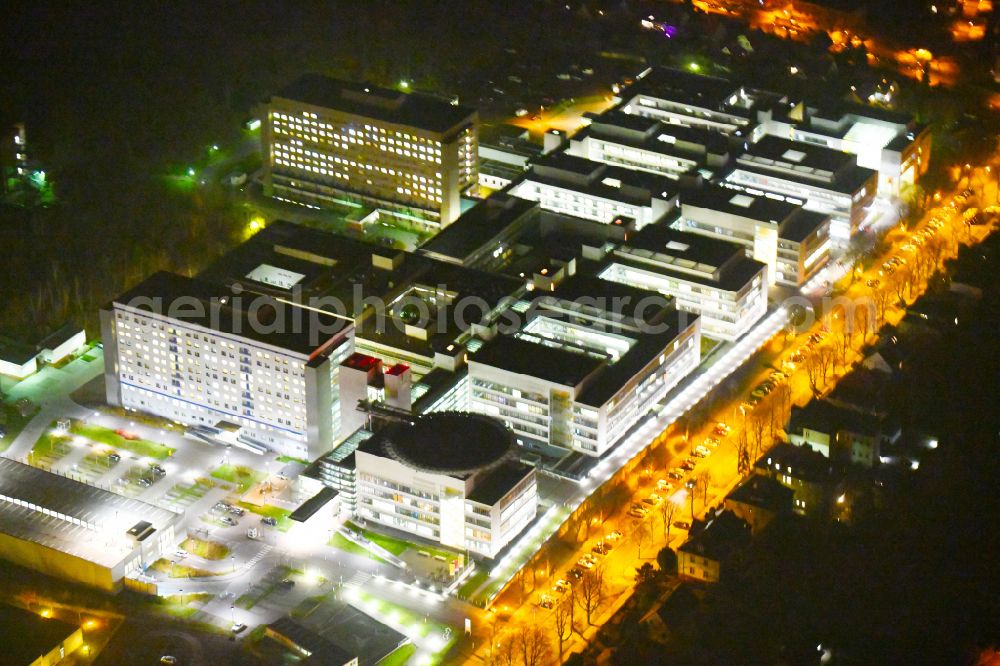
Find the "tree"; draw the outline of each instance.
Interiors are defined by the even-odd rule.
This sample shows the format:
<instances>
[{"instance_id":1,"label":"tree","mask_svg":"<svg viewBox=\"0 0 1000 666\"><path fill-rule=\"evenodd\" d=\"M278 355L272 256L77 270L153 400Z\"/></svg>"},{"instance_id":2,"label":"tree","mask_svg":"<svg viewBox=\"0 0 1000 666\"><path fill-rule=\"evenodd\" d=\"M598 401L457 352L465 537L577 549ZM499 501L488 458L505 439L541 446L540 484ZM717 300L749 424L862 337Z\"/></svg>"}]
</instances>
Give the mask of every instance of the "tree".
<instances>
[{"instance_id":1,"label":"tree","mask_svg":"<svg viewBox=\"0 0 1000 666\"><path fill-rule=\"evenodd\" d=\"M678 559L675 551L668 546L666 546L657 553L657 560L661 573L672 576L677 574L677 565Z\"/></svg>"},{"instance_id":2,"label":"tree","mask_svg":"<svg viewBox=\"0 0 1000 666\"><path fill-rule=\"evenodd\" d=\"M575 596L571 589L569 594L558 602L555 608L553 628L555 628L558 645L558 656L561 664L562 660L563 650L565 641L571 637L574 629Z\"/></svg>"},{"instance_id":3,"label":"tree","mask_svg":"<svg viewBox=\"0 0 1000 666\"><path fill-rule=\"evenodd\" d=\"M658 570L649 562L644 562L641 566L636 568L635 581L637 585L641 585L647 583L655 582L658 577Z\"/></svg>"},{"instance_id":4,"label":"tree","mask_svg":"<svg viewBox=\"0 0 1000 666\"><path fill-rule=\"evenodd\" d=\"M768 426L765 418L755 413L747 422L744 429L748 431L749 435L750 449L750 458L754 461L759 457L765 443L765 434Z\"/></svg>"},{"instance_id":5,"label":"tree","mask_svg":"<svg viewBox=\"0 0 1000 666\"><path fill-rule=\"evenodd\" d=\"M710 488L712 477L711 472L707 469L703 469L696 477L696 490L702 491L703 507L707 505L708 492Z\"/></svg>"},{"instance_id":6,"label":"tree","mask_svg":"<svg viewBox=\"0 0 1000 666\"><path fill-rule=\"evenodd\" d=\"M499 666L514 666L516 653L516 633L508 633L502 635L499 639L491 648L492 657L491 662Z\"/></svg>"},{"instance_id":7,"label":"tree","mask_svg":"<svg viewBox=\"0 0 1000 666\"><path fill-rule=\"evenodd\" d=\"M642 559L641 550L645 538L650 537L649 526L644 517L636 523L635 535L637 543L637 558Z\"/></svg>"},{"instance_id":8,"label":"tree","mask_svg":"<svg viewBox=\"0 0 1000 666\"><path fill-rule=\"evenodd\" d=\"M814 396L819 397L824 381L825 369L824 367L826 362L817 349L808 355L805 361L808 381Z\"/></svg>"},{"instance_id":9,"label":"tree","mask_svg":"<svg viewBox=\"0 0 1000 666\"><path fill-rule=\"evenodd\" d=\"M513 642L521 658L522 666L537 666L548 661L550 646L548 638L542 626L536 623L521 625L515 632Z\"/></svg>"},{"instance_id":10,"label":"tree","mask_svg":"<svg viewBox=\"0 0 1000 666\"><path fill-rule=\"evenodd\" d=\"M585 614L588 626L592 626L592 616L603 601L605 589L603 566L598 566L592 569L585 571L575 588L579 590L578 603Z\"/></svg>"},{"instance_id":11,"label":"tree","mask_svg":"<svg viewBox=\"0 0 1000 666\"><path fill-rule=\"evenodd\" d=\"M746 427L739 429L734 440L737 453L737 463L738 473L742 476L748 473L750 469L749 440Z\"/></svg>"},{"instance_id":12,"label":"tree","mask_svg":"<svg viewBox=\"0 0 1000 666\"><path fill-rule=\"evenodd\" d=\"M670 498L666 498L659 506L659 510L662 524L664 540L669 544L669 539L670 529L677 506Z\"/></svg>"},{"instance_id":13,"label":"tree","mask_svg":"<svg viewBox=\"0 0 1000 666\"><path fill-rule=\"evenodd\" d=\"M876 320L876 329L880 328L885 324L886 316L891 299L891 295L887 288L874 288L871 294L875 306Z\"/></svg>"}]
</instances>

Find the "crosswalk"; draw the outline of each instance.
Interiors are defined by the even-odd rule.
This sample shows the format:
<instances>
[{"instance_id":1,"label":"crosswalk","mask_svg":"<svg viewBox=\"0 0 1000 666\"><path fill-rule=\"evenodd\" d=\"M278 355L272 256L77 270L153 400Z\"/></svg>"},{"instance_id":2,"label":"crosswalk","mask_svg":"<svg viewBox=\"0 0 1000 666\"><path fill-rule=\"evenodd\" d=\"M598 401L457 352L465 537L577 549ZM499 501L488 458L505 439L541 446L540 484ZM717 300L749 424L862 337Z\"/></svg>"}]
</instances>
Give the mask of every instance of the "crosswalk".
<instances>
[{"instance_id":1,"label":"crosswalk","mask_svg":"<svg viewBox=\"0 0 1000 666\"><path fill-rule=\"evenodd\" d=\"M345 586L362 587L372 579L372 575L362 571L356 571L349 579L344 582Z\"/></svg>"},{"instance_id":2,"label":"crosswalk","mask_svg":"<svg viewBox=\"0 0 1000 666\"><path fill-rule=\"evenodd\" d=\"M244 565L244 569L247 570L251 569L255 565L273 549L273 546L269 544L264 544L259 552Z\"/></svg>"}]
</instances>

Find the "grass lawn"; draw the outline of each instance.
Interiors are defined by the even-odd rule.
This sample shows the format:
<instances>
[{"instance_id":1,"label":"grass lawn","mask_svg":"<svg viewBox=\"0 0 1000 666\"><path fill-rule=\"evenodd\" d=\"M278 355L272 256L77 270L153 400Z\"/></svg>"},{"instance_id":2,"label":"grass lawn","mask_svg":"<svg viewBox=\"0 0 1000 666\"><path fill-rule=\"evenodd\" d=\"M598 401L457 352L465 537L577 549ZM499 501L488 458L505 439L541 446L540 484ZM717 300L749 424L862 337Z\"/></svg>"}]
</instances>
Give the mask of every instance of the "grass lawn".
<instances>
[{"instance_id":1,"label":"grass lawn","mask_svg":"<svg viewBox=\"0 0 1000 666\"><path fill-rule=\"evenodd\" d=\"M219 542L205 540L189 537L180 546L182 549L208 560L220 560L228 556L230 552L230 548Z\"/></svg>"},{"instance_id":2,"label":"grass lawn","mask_svg":"<svg viewBox=\"0 0 1000 666\"><path fill-rule=\"evenodd\" d=\"M102 426L74 421L71 432L96 442L105 444L117 449L128 451L138 456L162 460L172 456L175 449L149 440L139 439L132 440L124 438L111 429Z\"/></svg>"},{"instance_id":3,"label":"grass lawn","mask_svg":"<svg viewBox=\"0 0 1000 666\"><path fill-rule=\"evenodd\" d=\"M413 548L419 550L428 550L421 546L405 541L367 530L363 529L352 523L348 523L348 527L356 532L360 532L363 536L386 550L394 555L399 556L408 549Z\"/></svg>"},{"instance_id":4,"label":"grass lawn","mask_svg":"<svg viewBox=\"0 0 1000 666\"><path fill-rule=\"evenodd\" d=\"M334 533L333 538L330 540L329 545L345 552L355 554L362 557L369 558L373 558L379 562L384 563L383 559L376 556L366 549L350 540L338 533Z\"/></svg>"},{"instance_id":5,"label":"grass lawn","mask_svg":"<svg viewBox=\"0 0 1000 666\"><path fill-rule=\"evenodd\" d=\"M240 493L244 493L251 487L263 479L265 475L262 473L245 466L235 466L231 464L225 464L218 467L211 472L211 476L230 483L237 485Z\"/></svg>"},{"instance_id":6,"label":"grass lawn","mask_svg":"<svg viewBox=\"0 0 1000 666\"><path fill-rule=\"evenodd\" d=\"M703 358L708 354L716 347L720 344L720 341L707 337L703 335L701 339L701 358Z\"/></svg>"},{"instance_id":7,"label":"grass lawn","mask_svg":"<svg viewBox=\"0 0 1000 666\"><path fill-rule=\"evenodd\" d=\"M41 435L32 448L32 458L36 459L41 458L50 458L57 459L67 454L70 448L68 443L70 438L64 435L53 434L50 432L46 432Z\"/></svg>"},{"instance_id":8,"label":"grass lawn","mask_svg":"<svg viewBox=\"0 0 1000 666\"><path fill-rule=\"evenodd\" d=\"M291 526L292 521L287 517L292 513L289 510L270 505L259 506L244 502L236 502L239 506L251 512L264 517L274 518L277 522L276 528L282 531L287 531Z\"/></svg>"},{"instance_id":9,"label":"grass lawn","mask_svg":"<svg viewBox=\"0 0 1000 666\"><path fill-rule=\"evenodd\" d=\"M480 569L467 579L459 588L457 592L458 596L463 599L467 598L481 586L489 577L488 571L484 569Z\"/></svg>"},{"instance_id":10,"label":"grass lawn","mask_svg":"<svg viewBox=\"0 0 1000 666\"><path fill-rule=\"evenodd\" d=\"M281 455L276 458L276 462L289 463L297 463L308 466L310 462L303 459L297 458L291 456Z\"/></svg>"},{"instance_id":11,"label":"grass lawn","mask_svg":"<svg viewBox=\"0 0 1000 666\"><path fill-rule=\"evenodd\" d=\"M378 662L377 666L404 666L416 651L416 647L412 642L404 645L388 655L385 658Z\"/></svg>"},{"instance_id":12,"label":"grass lawn","mask_svg":"<svg viewBox=\"0 0 1000 666\"><path fill-rule=\"evenodd\" d=\"M193 604L206 603L212 599L214 595L207 593L191 593L193 594L173 595L162 598L161 605L164 611L172 616L183 619L189 618L198 612L199 609L194 607Z\"/></svg>"},{"instance_id":13,"label":"grass lawn","mask_svg":"<svg viewBox=\"0 0 1000 666\"><path fill-rule=\"evenodd\" d=\"M152 564L150 568L161 573L165 573L172 578L184 578L207 577L218 575L214 572L177 564L161 558Z\"/></svg>"}]
</instances>

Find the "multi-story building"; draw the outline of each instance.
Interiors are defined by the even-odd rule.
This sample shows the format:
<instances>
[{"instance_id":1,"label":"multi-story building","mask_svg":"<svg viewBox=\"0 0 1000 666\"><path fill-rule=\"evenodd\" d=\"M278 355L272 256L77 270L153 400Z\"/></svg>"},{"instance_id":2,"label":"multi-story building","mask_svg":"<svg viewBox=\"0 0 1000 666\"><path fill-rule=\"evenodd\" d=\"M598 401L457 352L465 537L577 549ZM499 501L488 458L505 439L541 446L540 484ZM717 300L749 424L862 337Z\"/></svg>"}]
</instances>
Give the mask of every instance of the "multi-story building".
<instances>
[{"instance_id":1,"label":"multi-story building","mask_svg":"<svg viewBox=\"0 0 1000 666\"><path fill-rule=\"evenodd\" d=\"M312 459L329 449L338 430L337 367L353 350L351 321L260 295L240 295L201 280L160 272L118 297L101 310L102 339L105 345L107 401L111 404L159 415L190 426L238 428L237 442L252 448L266 448L300 458Z\"/></svg>"},{"instance_id":2,"label":"multi-story building","mask_svg":"<svg viewBox=\"0 0 1000 666\"><path fill-rule=\"evenodd\" d=\"M577 274L557 285L552 293L516 308L524 321L517 332L492 339L468 358L470 409L500 418L513 429L519 445L557 458L569 450L596 457L607 451L700 362L700 317L676 310L670 299L660 294Z\"/></svg>"},{"instance_id":3,"label":"multi-story building","mask_svg":"<svg viewBox=\"0 0 1000 666\"><path fill-rule=\"evenodd\" d=\"M677 229L739 243L747 247L753 258L767 265L769 282L795 286L801 285L826 264L830 250L829 232L830 220L826 215L804 210L798 204L761 193L757 195L715 185L707 185L697 190L685 191L682 197L680 218L673 224Z\"/></svg>"},{"instance_id":4,"label":"multi-story building","mask_svg":"<svg viewBox=\"0 0 1000 666\"><path fill-rule=\"evenodd\" d=\"M531 141L528 130L519 126L500 124L502 125L484 125L480 127L479 148L479 184L489 190L501 190L519 178L528 168L530 161L541 154L542 146Z\"/></svg>"},{"instance_id":5,"label":"multi-story building","mask_svg":"<svg viewBox=\"0 0 1000 666\"><path fill-rule=\"evenodd\" d=\"M753 534L758 534L777 518L792 513L793 491L772 478L754 474L740 483L724 500L724 508L746 522Z\"/></svg>"},{"instance_id":6,"label":"multi-story building","mask_svg":"<svg viewBox=\"0 0 1000 666\"><path fill-rule=\"evenodd\" d=\"M467 550L482 557L493 558L535 518L537 507L537 489L534 469L516 461L513 435L501 421L479 414L452 412L435 412L412 420L393 423L361 442L354 454L357 480L357 515L366 520L460 550Z\"/></svg>"},{"instance_id":7,"label":"multi-story building","mask_svg":"<svg viewBox=\"0 0 1000 666\"><path fill-rule=\"evenodd\" d=\"M345 199L395 210L414 210L443 227L459 216L461 194L478 183L478 112L425 94L409 94L360 83L350 83L316 75L306 75L271 97L267 104L262 136L265 157L264 190L278 198L320 206Z\"/></svg>"},{"instance_id":8,"label":"multi-story building","mask_svg":"<svg viewBox=\"0 0 1000 666\"><path fill-rule=\"evenodd\" d=\"M834 507L835 498L843 492L843 476L834 469L829 458L805 446L798 446L788 443L779 443L759 459L755 464L755 473L775 480L793 491L793 511L801 515L826 517Z\"/></svg>"},{"instance_id":9,"label":"multi-story building","mask_svg":"<svg viewBox=\"0 0 1000 666\"><path fill-rule=\"evenodd\" d=\"M721 177L725 182L753 194L769 193L806 208L832 217L831 238L845 244L864 221L875 197L878 183L878 174L874 170L857 166L854 155L833 149L782 139L772 136L766 136L749 146L746 152L737 157L735 166Z\"/></svg>"},{"instance_id":10,"label":"multi-story building","mask_svg":"<svg viewBox=\"0 0 1000 666\"><path fill-rule=\"evenodd\" d=\"M566 149L567 153L594 161L658 174L677 179L686 175L693 178L701 171L709 173L726 165L730 156L730 141L724 133L702 127L668 124L657 119L613 110L591 118L589 125L572 136Z\"/></svg>"},{"instance_id":11,"label":"multi-story building","mask_svg":"<svg viewBox=\"0 0 1000 666\"><path fill-rule=\"evenodd\" d=\"M673 209L677 199L678 187L675 181L662 175L609 165L557 151L536 162L520 181L512 185L508 191L511 195L537 202L545 209L607 224L623 218L632 219L638 228L657 221Z\"/></svg>"},{"instance_id":12,"label":"multi-story building","mask_svg":"<svg viewBox=\"0 0 1000 666\"><path fill-rule=\"evenodd\" d=\"M747 523L728 510L708 518L706 525L693 527L689 537L677 550L679 577L709 583L718 583L725 574L726 567L739 552L748 546L751 540L751 531Z\"/></svg>"},{"instance_id":13,"label":"multi-story building","mask_svg":"<svg viewBox=\"0 0 1000 666\"><path fill-rule=\"evenodd\" d=\"M746 332L766 313L768 281L764 264L749 258L743 245L697 234L678 231L658 224L646 227L615 249L597 273L603 279L659 292L673 298L677 308L701 316L703 334L730 340L736 339Z\"/></svg>"},{"instance_id":14,"label":"multi-story building","mask_svg":"<svg viewBox=\"0 0 1000 666\"><path fill-rule=\"evenodd\" d=\"M834 404L827 400L814 400L804 407L793 408L789 424L786 428L790 442L796 445L809 447L834 461L872 467L878 463L882 449L896 442L902 436L899 421L885 414L874 414Z\"/></svg>"},{"instance_id":15,"label":"multi-story building","mask_svg":"<svg viewBox=\"0 0 1000 666\"><path fill-rule=\"evenodd\" d=\"M897 112L842 102L820 105L807 102L800 102L785 108L755 128L754 138L769 135L789 139L799 143L828 148L853 154L858 166L878 171L878 191L888 194L897 194L903 186L913 183L928 170L931 154L931 134L928 126L917 123L913 118Z\"/></svg>"},{"instance_id":16,"label":"multi-story building","mask_svg":"<svg viewBox=\"0 0 1000 666\"><path fill-rule=\"evenodd\" d=\"M787 101L778 93L757 90L742 86L720 77L702 75L682 70L658 67L649 69L637 77L635 83L619 93L617 108L628 114L657 119L670 124L692 127L699 127L732 135L746 137L753 126L771 118L773 108Z\"/></svg>"}]
</instances>

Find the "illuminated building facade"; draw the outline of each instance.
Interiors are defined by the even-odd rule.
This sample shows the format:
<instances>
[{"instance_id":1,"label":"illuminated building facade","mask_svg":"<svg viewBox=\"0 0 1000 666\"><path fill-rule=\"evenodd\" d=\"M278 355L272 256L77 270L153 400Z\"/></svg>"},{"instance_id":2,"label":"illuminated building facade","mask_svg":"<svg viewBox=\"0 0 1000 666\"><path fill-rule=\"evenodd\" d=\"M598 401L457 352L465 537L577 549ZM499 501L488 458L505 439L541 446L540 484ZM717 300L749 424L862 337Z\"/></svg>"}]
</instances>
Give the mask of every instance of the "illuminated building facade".
<instances>
[{"instance_id":1,"label":"illuminated building facade","mask_svg":"<svg viewBox=\"0 0 1000 666\"><path fill-rule=\"evenodd\" d=\"M267 449L310 460L329 450L340 425L336 370L353 349L353 327L350 322L317 312L306 313L292 305L261 296L243 302L226 289L199 280L160 272L116 299L100 312L105 347L107 400L112 404L165 417L189 426L215 428L222 424L238 427L238 444L257 450Z\"/></svg>"},{"instance_id":2,"label":"illuminated building facade","mask_svg":"<svg viewBox=\"0 0 1000 666\"><path fill-rule=\"evenodd\" d=\"M661 294L578 274L560 283L550 295L539 296L527 311L527 321L516 334L495 337L468 358L470 409L504 420L513 431L519 445L548 454L562 455L569 450L596 457L606 452L680 381L699 365L701 322L697 315L676 311L670 299Z\"/></svg>"},{"instance_id":3,"label":"illuminated building facade","mask_svg":"<svg viewBox=\"0 0 1000 666\"><path fill-rule=\"evenodd\" d=\"M412 212L443 228L460 215L460 196L472 186L478 186L478 112L423 94L409 94L362 84L350 83L308 74L275 95L267 102L262 134L265 158L264 191L278 198L319 207L338 201Z\"/></svg>"},{"instance_id":4,"label":"illuminated building facade","mask_svg":"<svg viewBox=\"0 0 1000 666\"><path fill-rule=\"evenodd\" d=\"M535 518L538 500L535 470L517 461L512 433L498 420L481 415L456 412L436 412L411 421L391 424L361 443L354 453L357 484L357 515L366 520L454 548L492 559Z\"/></svg>"}]
</instances>

